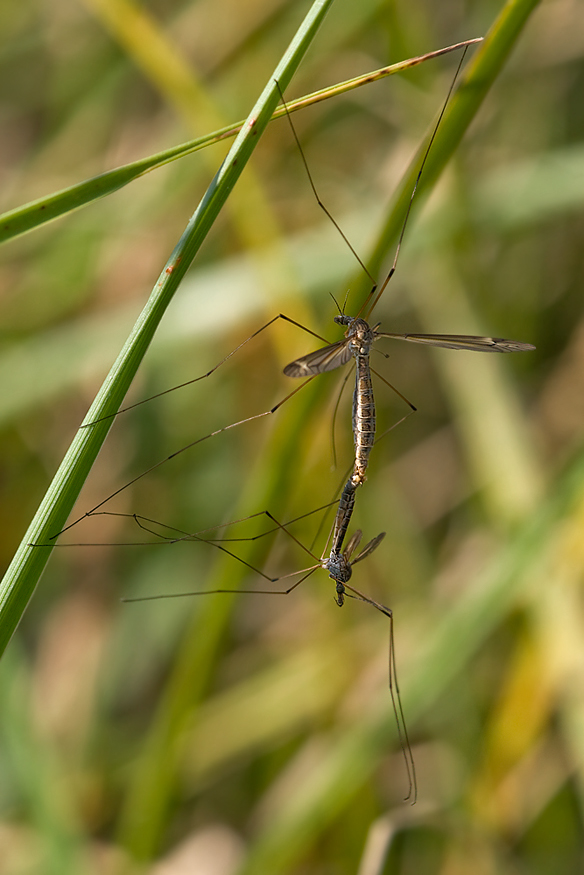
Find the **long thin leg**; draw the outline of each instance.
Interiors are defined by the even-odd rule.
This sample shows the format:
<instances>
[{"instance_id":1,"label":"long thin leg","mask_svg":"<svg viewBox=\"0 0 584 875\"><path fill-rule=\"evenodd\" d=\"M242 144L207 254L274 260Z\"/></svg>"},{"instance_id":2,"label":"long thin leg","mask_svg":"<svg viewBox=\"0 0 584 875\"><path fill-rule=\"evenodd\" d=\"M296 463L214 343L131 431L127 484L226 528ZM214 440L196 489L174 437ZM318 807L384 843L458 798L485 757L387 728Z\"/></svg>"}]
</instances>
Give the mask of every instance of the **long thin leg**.
<instances>
[{"instance_id":1,"label":"long thin leg","mask_svg":"<svg viewBox=\"0 0 584 875\"><path fill-rule=\"evenodd\" d=\"M297 146L311 187L316 200L319 206L330 220L364 271L374 285L371 295L376 290L375 281L369 272L366 266L356 251L348 238L334 217L320 198L301 145L285 100L278 82L275 80L279 91L282 104L295 141Z\"/></svg>"},{"instance_id":2,"label":"long thin leg","mask_svg":"<svg viewBox=\"0 0 584 875\"><path fill-rule=\"evenodd\" d=\"M453 79L420 165L410 197L397 245L392 265L385 279L379 288L374 287L359 310L357 316L363 315L367 321L392 278L396 269L407 225L418 188L426 163L451 96L467 52L468 46L464 49Z\"/></svg>"},{"instance_id":3,"label":"long thin leg","mask_svg":"<svg viewBox=\"0 0 584 875\"><path fill-rule=\"evenodd\" d=\"M60 535L72 528L84 519L92 515L105 504L128 488L172 459L180 455L195 446L212 437L244 424L273 414L287 401L305 387L315 377L309 377L306 381L287 395L269 410L246 418L218 429L190 443L151 466L108 496L88 511L58 532L51 536L50 540L56 539Z\"/></svg>"},{"instance_id":4,"label":"long thin leg","mask_svg":"<svg viewBox=\"0 0 584 875\"><path fill-rule=\"evenodd\" d=\"M413 409L400 418L397 422L393 423L390 427L375 438L374 446L386 436L395 428L401 424L414 413L417 412L417 409Z\"/></svg>"},{"instance_id":5,"label":"long thin leg","mask_svg":"<svg viewBox=\"0 0 584 875\"><path fill-rule=\"evenodd\" d=\"M251 570L257 573L264 579L272 583L302 574L301 578L285 590L271 590L255 589L251 590L222 588L218 589L180 593L160 594L151 596L122 599L127 602L159 600L157 599L184 597L192 595L206 595L218 593L234 593L287 595L295 589L318 569L322 567L322 558L317 557L296 538L287 528L294 520L289 523L282 524L268 511L263 511L240 521L245 521L254 517L265 515L276 525L276 529L270 531L282 530L287 535L310 556L316 560L316 564L307 568L276 577L270 577L263 572L223 546L220 540L201 538L194 534L180 540L195 540L203 542L234 558ZM137 515L133 517L139 526L152 534L157 535L155 531L142 524L143 518L139 519ZM269 533L265 532L258 536L247 539L252 541ZM320 508L295 519L301 519L321 509ZM162 543L172 543L163 541Z\"/></svg>"},{"instance_id":6,"label":"long thin leg","mask_svg":"<svg viewBox=\"0 0 584 875\"><path fill-rule=\"evenodd\" d=\"M301 520L327 509L336 503L336 499L326 504L296 517L284 523L279 523L269 511L263 511L252 514L246 517L235 520L192 533L186 532L168 524L136 514L105 512L99 512L95 515L106 515L130 518L136 521L141 520L166 528L185 537L168 539L168 543L176 543L189 540L203 540L209 543L220 541L221 543L250 542L254 541L280 530L284 530L289 536L293 537L287 527ZM266 516L276 523L275 527L256 535L243 538L202 538L206 533L229 527L262 516ZM166 537L157 532L151 532L159 537ZM302 549L306 550L303 544L299 543Z\"/></svg>"},{"instance_id":7,"label":"long thin leg","mask_svg":"<svg viewBox=\"0 0 584 875\"><path fill-rule=\"evenodd\" d=\"M412 805L417 802L417 780L415 764L403 709L398 681L395 648L393 616L391 609L366 596L358 590L348 584L345 584L346 596L370 605L388 618L390 622L389 661L389 687L398 735L408 778L408 792L403 801L410 800Z\"/></svg>"},{"instance_id":8,"label":"long thin leg","mask_svg":"<svg viewBox=\"0 0 584 875\"><path fill-rule=\"evenodd\" d=\"M322 557L317 557L286 527L323 509L322 507L295 518L285 524L281 523L268 511L259 512L248 517L203 531L211 531L261 516L266 516L275 524L274 528L249 538L233 539L225 539L229 541L254 541L271 533L281 530L315 561L315 565L275 577L271 577L224 546L221 539L200 537L201 533L188 533L155 520L136 514L127 514L111 512L99 512L103 515L131 518L138 527L159 539L153 542L126 543L121 546L163 546L188 541L205 543L230 556L267 581L273 583L295 577L300 574L305 575L285 590L260 590L222 589L176 593L166 593L144 597L122 599L122 601L141 601L225 592L236 592L285 595L291 592L317 569L322 567ZM155 525L168 529L183 536L171 538L151 527ZM96 546L93 544L67 544L57 546Z\"/></svg>"},{"instance_id":9,"label":"long thin leg","mask_svg":"<svg viewBox=\"0 0 584 875\"><path fill-rule=\"evenodd\" d=\"M270 595L288 595L313 574L313 572L322 566L319 564L309 569L305 569L308 573L286 590L233 589L223 588L209 590L162 594L140 597L136 597L122 598L121 601L127 603L150 601L171 598L177 598L216 594L220 593ZM273 582L285 578L266 578Z\"/></svg>"},{"instance_id":10,"label":"long thin leg","mask_svg":"<svg viewBox=\"0 0 584 875\"><path fill-rule=\"evenodd\" d=\"M298 540L287 528L293 524L328 508L336 504L336 498L326 504L293 518L285 523L281 523L267 510L259 512L196 532L188 532L166 523L137 513L130 513L103 511L97 511L89 516L109 516L133 520L139 528L156 537L157 541L123 542L78 542L62 544L29 544L36 547L49 546L55 546L63 548L95 546L157 546L170 545L183 542L196 541L213 544L252 542L278 531L282 530L306 552L313 558L317 558L314 553ZM275 524L272 528L253 536L234 538L222 538L204 537L207 533L219 530L263 516L267 517ZM150 526L166 529L174 535L166 535Z\"/></svg>"},{"instance_id":11,"label":"long thin leg","mask_svg":"<svg viewBox=\"0 0 584 875\"><path fill-rule=\"evenodd\" d=\"M417 409L414 404L407 399L398 389L379 373L371 367L370 368L371 372L377 377L381 380L402 400L411 408L412 412L417 412Z\"/></svg>"},{"instance_id":12,"label":"long thin leg","mask_svg":"<svg viewBox=\"0 0 584 875\"><path fill-rule=\"evenodd\" d=\"M333 459L333 467L337 468L337 461L335 435L336 421L342 396L349 378L352 374L353 370L349 368L342 382L341 387L338 393L332 417L331 432L332 455Z\"/></svg>"},{"instance_id":13,"label":"long thin leg","mask_svg":"<svg viewBox=\"0 0 584 875\"><path fill-rule=\"evenodd\" d=\"M192 379L160 392L120 409L116 412L82 424L79 428L86 428L104 421L115 418L119 415L157 398L161 397L177 390L196 383L209 377L250 341L256 337L280 318L298 327L304 331L327 344L330 342L300 323L283 314L278 314L254 332L230 352L212 368L204 374Z\"/></svg>"},{"instance_id":14,"label":"long thin leg","mask_svg":"<svg viewBox=\"0 0 584 875\"><path fill-rule=\"evenodd\" d=\"M246 592L262 594L287 594L292 591L318 568L322 567L323 559L318 557L299 540L288 528L292 524L324 509L330 505L325 505L297 517L284 524L279 522L269 511L264 511L196 533L191 533L138 514L129 514L114 512L100 512L95 515L105 515L132 519L139 528L157 538L155 542L123 542L119 546L166 546L186 541L206 543L235 559L255 573L272 583L302 574L306 575L286 590L231 590L227 589L171 594L164 594L136 599L125 599L129 601L149 600L195 594L208 594L212 592ZM316 564L278 577L271 577L223 545L225 541L234 542L253 541L279 530L281 530L314 560ZM200 537L204 533L256 518L264 515L274 524L274 528L249 538L221 539ZM170 537L156 530L152 526L162 527L182 537ZM59 546L95 546L95 544L77 544L56 545Z\"/></svg>"}]
</instances>

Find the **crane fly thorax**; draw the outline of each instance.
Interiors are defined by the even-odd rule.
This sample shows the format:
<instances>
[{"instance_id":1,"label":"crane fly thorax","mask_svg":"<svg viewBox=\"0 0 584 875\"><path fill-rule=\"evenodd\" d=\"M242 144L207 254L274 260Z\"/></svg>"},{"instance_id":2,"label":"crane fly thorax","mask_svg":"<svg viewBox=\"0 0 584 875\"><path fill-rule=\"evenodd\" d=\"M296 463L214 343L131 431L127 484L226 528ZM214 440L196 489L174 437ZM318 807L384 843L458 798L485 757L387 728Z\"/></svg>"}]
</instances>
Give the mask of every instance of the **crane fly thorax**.
<instances>
[{"instance_id":1,"label":"crane fly thorax","mask_svg":"<svg viewBox=\"0 0 584 875\"><path fill-rule=\"evenodd\" d=\"M345 584L352 577L352 567L343 554L333 554L322 564L329 572L329 577L339 583Z\"/></svg>"},{"instance_id":2,"label":"crane fly thorax","mask_svg":"<svg viewBox=\"0 0 584 875\"><path fill-rule=\"evenodd\" d=\"M338 316L334 320L339 324L346 325L347 329L345 335L350 341L351 347L353 354L360 355L368 355L372 344L376 338L375 332L364 319L358 317Z\"/></svg>"}]
</instances>

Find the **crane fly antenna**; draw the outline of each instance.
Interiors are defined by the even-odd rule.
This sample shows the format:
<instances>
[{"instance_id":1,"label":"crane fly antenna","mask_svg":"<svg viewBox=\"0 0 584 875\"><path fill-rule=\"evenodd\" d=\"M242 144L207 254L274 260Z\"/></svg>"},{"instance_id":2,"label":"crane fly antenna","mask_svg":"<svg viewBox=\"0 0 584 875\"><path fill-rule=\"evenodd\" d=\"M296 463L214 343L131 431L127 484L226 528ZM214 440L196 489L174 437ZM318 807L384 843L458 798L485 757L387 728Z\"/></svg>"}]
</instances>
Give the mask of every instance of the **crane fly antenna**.
<instances>
[{"instance_id":1,"label":"crane fly antenna","mask_svg":"<svg viewBox=\"0 0 584 875\"><path fill-rule=\"evenodd\" d=\"M340 306L337 300L331 291L329 293L336 306L338 310L340 315L342 316L344 311ZM346 300L345 298L345 302L346 304Z\"/></svg>"}]
</instances>

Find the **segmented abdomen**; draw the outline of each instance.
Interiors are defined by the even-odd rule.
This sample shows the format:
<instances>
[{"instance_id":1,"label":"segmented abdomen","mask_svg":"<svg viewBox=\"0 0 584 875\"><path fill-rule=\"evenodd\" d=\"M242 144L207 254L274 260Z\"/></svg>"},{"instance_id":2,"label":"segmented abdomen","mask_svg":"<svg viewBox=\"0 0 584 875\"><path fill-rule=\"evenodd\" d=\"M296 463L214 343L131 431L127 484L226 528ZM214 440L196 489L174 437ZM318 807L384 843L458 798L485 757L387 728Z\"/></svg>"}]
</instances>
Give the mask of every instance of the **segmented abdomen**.
<instances>
[{"instance_id":1,"label":"segmented abdomen","mask_svg":"<svg viewBox=\"0 0 584 875\"><path fill-rule=\"evenodd\" d=\"M374 443L376 420L373 392L369 362L369 356L356 355L356 379L353 400L353 411L352 415L355 450L355 460L352 480L355 486L361 485L364 481L370 453Z\"/></svg>"},{"instance_id":2,"label":"segmented abdomen","mask_svg":"<svg viewBox=\"0 0 584 875\"><path fill-rule=\"evenodd\" d=\"M351 477L347 482L340 497L339 504L335 518L331 548L331 556L340 554L346 533L352 516L355 500L355 492L356 486L354 485Z\"/></svg>"}]
</instances>

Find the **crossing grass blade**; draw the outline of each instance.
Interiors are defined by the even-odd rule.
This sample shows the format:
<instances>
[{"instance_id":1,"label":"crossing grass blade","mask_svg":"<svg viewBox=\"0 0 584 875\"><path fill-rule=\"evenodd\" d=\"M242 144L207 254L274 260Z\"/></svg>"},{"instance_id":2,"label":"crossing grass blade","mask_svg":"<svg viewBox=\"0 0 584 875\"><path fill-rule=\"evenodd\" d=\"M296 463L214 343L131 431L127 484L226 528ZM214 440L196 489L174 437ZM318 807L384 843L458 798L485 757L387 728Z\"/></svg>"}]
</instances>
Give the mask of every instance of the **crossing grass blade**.
<instances>
[{"instance_id":1,"label":"crossing grass blade","mask_svg":"<svg viewBox=\"0 0 584 875\"><path fill-rule=\"evenodd\" d=\"M146 174L213 144L235 137L243 128L246 120L241 120L222 127L207 134L149 156L102 173L94 177L0 214L0 244L40 227L45 224L117 191ZM480 38L451 46L381 68L290 101L287 105L288 112L294 112L386 77L403 72L429 59L443 55L468 43L480 42ZM273 111L270 121L283 117L285 113L284 106L279 106Z\"/></svg>"}]
</instances>

